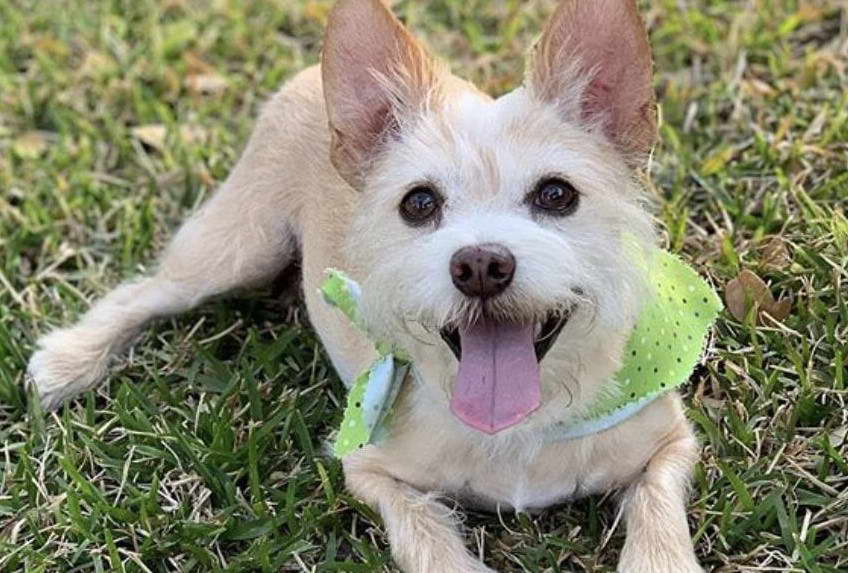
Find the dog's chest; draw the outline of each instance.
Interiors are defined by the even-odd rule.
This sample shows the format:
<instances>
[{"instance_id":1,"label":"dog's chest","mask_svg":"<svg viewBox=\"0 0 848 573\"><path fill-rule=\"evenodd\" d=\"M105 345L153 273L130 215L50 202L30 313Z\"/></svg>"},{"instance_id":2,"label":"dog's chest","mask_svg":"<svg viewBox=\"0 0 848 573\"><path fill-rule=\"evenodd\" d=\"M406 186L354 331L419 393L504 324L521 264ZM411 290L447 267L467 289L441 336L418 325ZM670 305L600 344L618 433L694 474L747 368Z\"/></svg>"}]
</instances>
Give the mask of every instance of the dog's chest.
<instances>
[{"instance_id":1,"label":"dog's chest","mask_svg":"<svg viewBox=\"0 0 848 573\"><path fill-rule=\"evenodd\" d=\"M534 479L533 475L522 468L509 468L502 466L496 474L493 467L491 473L475 475L466 480L461 487L451 493L464 505L485 510L512 509L516 511L526 511L539 510L581 497L587 493L577 475L557 475L552 479L546 480Z\"/></svg>"},{"instance_id":2,"label":"dog's chest","mask_svg":"<svg viewBox=\"0 0 848 573\"><path fill-rule=\"evenodd\" d=\"M457 441L434 440L424 432L418 436L403 436L384 449L387 468L391 474L424 491L439 491L454 497L465 503L482 509L511 508L518 510L539 509L598 490L605 479L591 479L590 484L584 481L587 477L580 469L583 465L565 461L558 462L545 451L531 459L528 454L515 447L508 447L500 452L487 450L476 445ZM565 454L565 458L576 459L581 455L576 449Z\"/></svg>"},{"instance_id":3,"label":"dog's chest","mask_svg":"<svg viewBox=\"0 0 848 573\"><path fill-rule=\"evenodd\" d=\"M483 509L512 508L519 510L541 509L561 502L610 489L626 483L643 468L667 427L656 413L647 412L639 417L644 424L642 433L627 430L628 423L602 434L576 440L544 444L525 439L495 445L464 431L456 431L453 420L443 419L397 428L389 440L375 450L375 457L389 474L423 491L439 491Z\"/></svg>"}]
</instances>

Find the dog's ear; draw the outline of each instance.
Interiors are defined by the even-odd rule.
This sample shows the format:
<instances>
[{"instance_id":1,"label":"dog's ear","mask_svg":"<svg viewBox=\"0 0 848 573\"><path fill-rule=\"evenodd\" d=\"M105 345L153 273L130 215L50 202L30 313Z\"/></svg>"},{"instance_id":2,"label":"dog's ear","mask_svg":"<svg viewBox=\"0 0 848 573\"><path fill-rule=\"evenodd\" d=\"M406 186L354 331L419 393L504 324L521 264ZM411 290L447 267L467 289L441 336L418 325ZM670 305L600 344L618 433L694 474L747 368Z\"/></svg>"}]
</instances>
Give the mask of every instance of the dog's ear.
<instances>
[{"instance_id":1,"label":"dog's ear","mask_svg":"<svg viewBox=\"0 0 848 573\"><path fill-rule=\"evenodd\" d=\"M326 34L322 62L323 86L332 137L331 160L338 171L354 188L361 189L364 172L406 114L422 109L436 98L439 74L436 63L410 34L381 0L340 0L331 13Z\"/></svg>"},{"instance_id":2,"label":"dog's ear","mask_svg":"<svg viewBox=\"0 0 848 573\"><path fill-rule=\"evenodd\" d=\"M650 151L656 136L656 108L652 82L652 61L648 37L634 0L562 0L535 48L528 79L529 86L535 95L544 101L555 105L570 118L601 126L611 141L631 160L637 160Z\"/></svg>"}]
</instances>

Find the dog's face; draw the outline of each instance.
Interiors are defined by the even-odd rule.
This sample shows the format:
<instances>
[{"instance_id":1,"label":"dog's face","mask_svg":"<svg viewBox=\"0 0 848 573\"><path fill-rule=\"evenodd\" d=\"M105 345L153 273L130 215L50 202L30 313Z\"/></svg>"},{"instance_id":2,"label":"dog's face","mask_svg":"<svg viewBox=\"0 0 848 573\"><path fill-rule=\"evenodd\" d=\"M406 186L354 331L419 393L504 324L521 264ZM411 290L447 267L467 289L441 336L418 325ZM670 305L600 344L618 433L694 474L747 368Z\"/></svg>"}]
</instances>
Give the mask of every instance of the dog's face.
<instances>
[{"instance_id":1,"label":"dog's face","mask_svg":"<svg viewBox=\"0 0 848 573\"><path fill-rule=\"evenodd\" d=\"M652 228L628 162L650 146L653 122L649 56L640 19L621 2L609 1L623 11L609 23L609 9L564 1L540 42L526 86L495 100L439 70L380 3L342 2L330 27L324 65L328 110L334 131L334 160L341 174L362 193L361 207L349 235L348 253L361 275L367 321L377 336L398 343L411 353L424 380L444 387L450 395L453 412L468 425L490 434L517 425L544 402L572 401L575 390L562 382L600 341L630 327L639 307L642 271L629 246L652 241ZM357 46L348 28L372 29L376 50L366 41ZM613 28L588 40L582 40L577 31L600 23ZM619 98L615 89L630 90L628 98ZM584 58L596 63L591 70L581 64Z\"/></svg>"}]
</instances>

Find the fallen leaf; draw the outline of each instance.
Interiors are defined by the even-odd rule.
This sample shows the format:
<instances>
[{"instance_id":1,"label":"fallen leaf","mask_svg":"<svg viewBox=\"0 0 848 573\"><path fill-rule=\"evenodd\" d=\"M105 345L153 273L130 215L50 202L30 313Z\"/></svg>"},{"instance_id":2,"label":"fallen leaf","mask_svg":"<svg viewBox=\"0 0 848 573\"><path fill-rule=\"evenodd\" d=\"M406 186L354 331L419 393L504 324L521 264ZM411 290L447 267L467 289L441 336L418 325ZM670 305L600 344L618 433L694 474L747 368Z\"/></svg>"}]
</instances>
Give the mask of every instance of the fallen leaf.
<instances>
[{"instance_id":1,"label":"fallen leaf","mask_svg":"<svg viewBox=\"0 0 848 573\"><path fill-rule=\"evenodd\" d=\"M49 144L49 137L45 132L39 131L28 131L17 137L12 146L14 152L20 157L26 159L32 159L37 158L43 154L47 149Z\"/></svg>"},{"instance_id":2,"label":"fallen leaf","mask_svg":"<svg viewBox=\"0 0 848 573\"><path fill-rule=\"evenodd\" d=\"M785 269L792 264L792 258L788 247L786 243L780 236L776 236L767 243L763 249L761 261L763 266L770 269L779 270Z\"/></svg>"},{"instance_id":3,"label":"fallen leaf","mask_svg":"<svg viewBox=\"0 0 848 573\"><path fill-rule=\"evenodd\" d=\"M185 82L186 87L193 93L205 95L214 95L219 94L225 91L229 84L226 78L213 72L203 73L191 74L186 77Z\"/></svg>"},{"instance_id":4,"label":"fallen leaf","mask_svg":"<svg viewBox=\"0 0 848 573\"><path fill-rule=\"evenodd\" d=\"M744 320L751 305L755 304L762 308L764 303L770 305L774 303L774 299L765 283L757 275L745 269L740 275L726 286L725 297L728 309L735 318L740 321Z\"/></svg>"},{"instance_id":5,"label":"fallen leaf","mask_svg":"<svg viewBox=\"0 0 848 573\"><path fill-rule=\"evenodd\" d=\"M792 308L792 301L789 299L782 299L772 304L769 309L763 308L764 311L777 321L780 322L784 321L790 315Z\"/></svg>"},{"instance_id":6,"label":"fallen leaf","mask_svg":"<svg viewBox=\"0 0 848 573\"><path fill-rule=\"evenodd\" d=\"M744 321L749 311L754 306L757 310L758 323L762 323L764 313L779 322L785 320L790 314L792 307L792 301L788 299L775 300L769 288L761 278L749 270L743 270L737 278L729 282L725 289L725 299L729 312L740 322Z\"/></svg>"}]
</instances>

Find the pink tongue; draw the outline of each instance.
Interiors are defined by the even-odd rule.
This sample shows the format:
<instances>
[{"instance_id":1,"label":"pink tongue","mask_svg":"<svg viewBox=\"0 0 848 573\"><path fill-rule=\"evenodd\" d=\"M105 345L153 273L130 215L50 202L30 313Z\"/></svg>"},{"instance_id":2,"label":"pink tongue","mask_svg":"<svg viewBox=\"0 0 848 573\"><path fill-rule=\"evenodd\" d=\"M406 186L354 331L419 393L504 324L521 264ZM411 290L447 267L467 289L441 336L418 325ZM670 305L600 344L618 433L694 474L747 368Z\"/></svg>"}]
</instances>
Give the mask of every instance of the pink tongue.
<instances>
[{"instance_id":1,"label":"pink tongue","mask_svg":"<svg viewBox=\"0 0 848 573\"><path fill-rule=\"evenodd\" d=\"M520 422L540 406L540 374L534 348L534 325L500 324L483 319L461 333L462 356L451 402L451 408L455 415L468 425L485 433L493 434Z\"/></svg>"}]
</instances>

